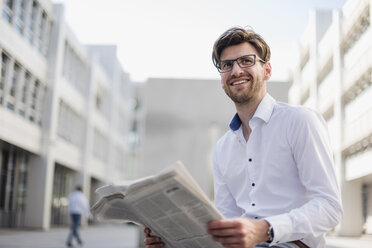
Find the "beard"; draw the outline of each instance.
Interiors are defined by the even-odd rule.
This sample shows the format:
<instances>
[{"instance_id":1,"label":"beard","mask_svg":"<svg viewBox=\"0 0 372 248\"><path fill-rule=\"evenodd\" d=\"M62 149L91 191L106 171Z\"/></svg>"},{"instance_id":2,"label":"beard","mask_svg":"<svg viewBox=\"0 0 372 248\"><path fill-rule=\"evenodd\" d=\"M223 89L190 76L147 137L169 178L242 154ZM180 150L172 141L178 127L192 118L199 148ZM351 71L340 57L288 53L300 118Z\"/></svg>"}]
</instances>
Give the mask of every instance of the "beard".
<instances>
[{"instance_id":1,"label":"beard","mask_svg":"<svg viewBox=\"0 0 372 248\"><path fill-rule=\"evenodd\" d=\"M259 92L260 92L262 87L262 83L257 81L257 79L255 80L250 74L249 77L249 82L243 87L239 89L234 89L234 87L230 85L230 81L233 79L228 80L225 86L225 92L235 104L243 105L244 104L248 104L253 101L257 96L258 98Z\"/></svg>"},{"instance_id":2,"label":"beard","mask_svg":"<svg viewBox=\"0 0 372 248\"><path fill-rule=\"evenodd\" d=\"M238 93L234 93L230 91L226 90L225 91L225 92L230 98L234 103L239 104L246 104L250 102L252 98L252 96L247 91Z\"/></svg>"}]
</instances>

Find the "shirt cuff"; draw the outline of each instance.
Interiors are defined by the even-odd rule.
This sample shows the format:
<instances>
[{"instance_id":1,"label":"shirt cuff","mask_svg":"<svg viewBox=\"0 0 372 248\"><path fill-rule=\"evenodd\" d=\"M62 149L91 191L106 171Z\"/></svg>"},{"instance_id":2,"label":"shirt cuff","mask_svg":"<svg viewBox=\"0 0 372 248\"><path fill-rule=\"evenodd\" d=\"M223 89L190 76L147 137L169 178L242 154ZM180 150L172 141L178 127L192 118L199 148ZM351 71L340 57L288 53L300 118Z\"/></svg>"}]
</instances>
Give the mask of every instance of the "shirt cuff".
<instances>
[{"instance_id":1,"label":"shirt cuff","mask_svg":"<svg viewBox=\"0 0 372 248\"><path fill-rule=\"evenodd\" d=\"M273 240L270 244L270 246L275 245L279 243L283 243L291 240L287 240L292 232L292 227L291 220L288 215L284 214L281 215L277 215L264 218L273 227L273 231L274 235Z\"/></svg>"}]
</instances>

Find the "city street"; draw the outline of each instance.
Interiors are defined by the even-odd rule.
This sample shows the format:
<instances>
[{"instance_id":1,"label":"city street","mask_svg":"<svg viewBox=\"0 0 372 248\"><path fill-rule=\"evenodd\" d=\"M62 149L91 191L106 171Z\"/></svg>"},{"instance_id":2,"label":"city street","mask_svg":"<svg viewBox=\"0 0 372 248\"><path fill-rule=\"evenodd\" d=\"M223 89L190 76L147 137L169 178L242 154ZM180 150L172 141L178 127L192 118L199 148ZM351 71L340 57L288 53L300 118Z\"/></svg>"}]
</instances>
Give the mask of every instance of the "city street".
<instances>
[{"instance_id":1,"label":"city street","mask_svg":"<svg viewBox=\"0 0 372 248\"><path fill-rule=\"evenodd\" d=\"M140 238L140 232L143 231L133 225L120 224L116 225L98 225L82 228L80 232L84 243L84 248L139 248L139 243L142 242L143 237ZM24 230L4 229L0 229L0 248L66 248L65 244L68 233L68 228L53 228L49 231ZM372 236L364 236L360 238L328 237L326 248L371 248L372 240Z\"/></svg>"}]
</instances>

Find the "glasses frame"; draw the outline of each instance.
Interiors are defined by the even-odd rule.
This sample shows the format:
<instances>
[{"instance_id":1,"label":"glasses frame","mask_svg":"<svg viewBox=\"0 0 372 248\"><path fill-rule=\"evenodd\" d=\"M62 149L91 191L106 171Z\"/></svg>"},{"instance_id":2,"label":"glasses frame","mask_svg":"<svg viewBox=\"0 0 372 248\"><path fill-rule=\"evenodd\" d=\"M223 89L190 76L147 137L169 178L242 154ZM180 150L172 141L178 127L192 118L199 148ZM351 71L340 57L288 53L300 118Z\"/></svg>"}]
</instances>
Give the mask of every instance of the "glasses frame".
<instances>
[{"instance_id":1,"label":"glasses frame","mask_svg":"<svg viewBox=\"0 0 372 248\"><path fill-rule=\"evenodd\" d=\"M262 59L255 54L248 54L239 57L235 59L229 60L223 60L216 62L215 66L220 73L225 73L230 72L233 68L234 62L238 62L237 63L240 68L248 68L254 66L256 63L256 57L260 62L265 63L266 63L266 61ZM252 65L246 66L241 66L238 61L240 59L244 57L252 57L254 58L253 63ZM230 70L224 71L221 69L220 64L223 62L228 62L232 63L232 65Z\"/></svg>"}]
</instances>

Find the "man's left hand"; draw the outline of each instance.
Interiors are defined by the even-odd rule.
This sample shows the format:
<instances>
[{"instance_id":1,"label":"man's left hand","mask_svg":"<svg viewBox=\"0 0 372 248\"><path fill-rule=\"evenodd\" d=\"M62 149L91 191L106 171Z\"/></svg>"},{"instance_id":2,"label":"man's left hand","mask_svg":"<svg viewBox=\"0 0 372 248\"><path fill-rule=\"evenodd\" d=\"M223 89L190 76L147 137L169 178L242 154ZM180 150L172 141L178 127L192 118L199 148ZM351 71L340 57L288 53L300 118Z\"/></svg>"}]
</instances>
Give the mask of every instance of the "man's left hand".
<instances>
[{"instance_id":1,"label":"man's left hand","mask_svg":"<svg viewBox=\"0 0 372 248\"><path fill-rule=\"evenodd\" d=\"M212 236L214 240L220 243L226 248L246 248L253 247L257 244L268 240L268 235L269 223L265 220L255 220L247 218L242 217L226 220L218 220L210 221L207 226L208 232Z\"/></svg>"}]
</instances>

